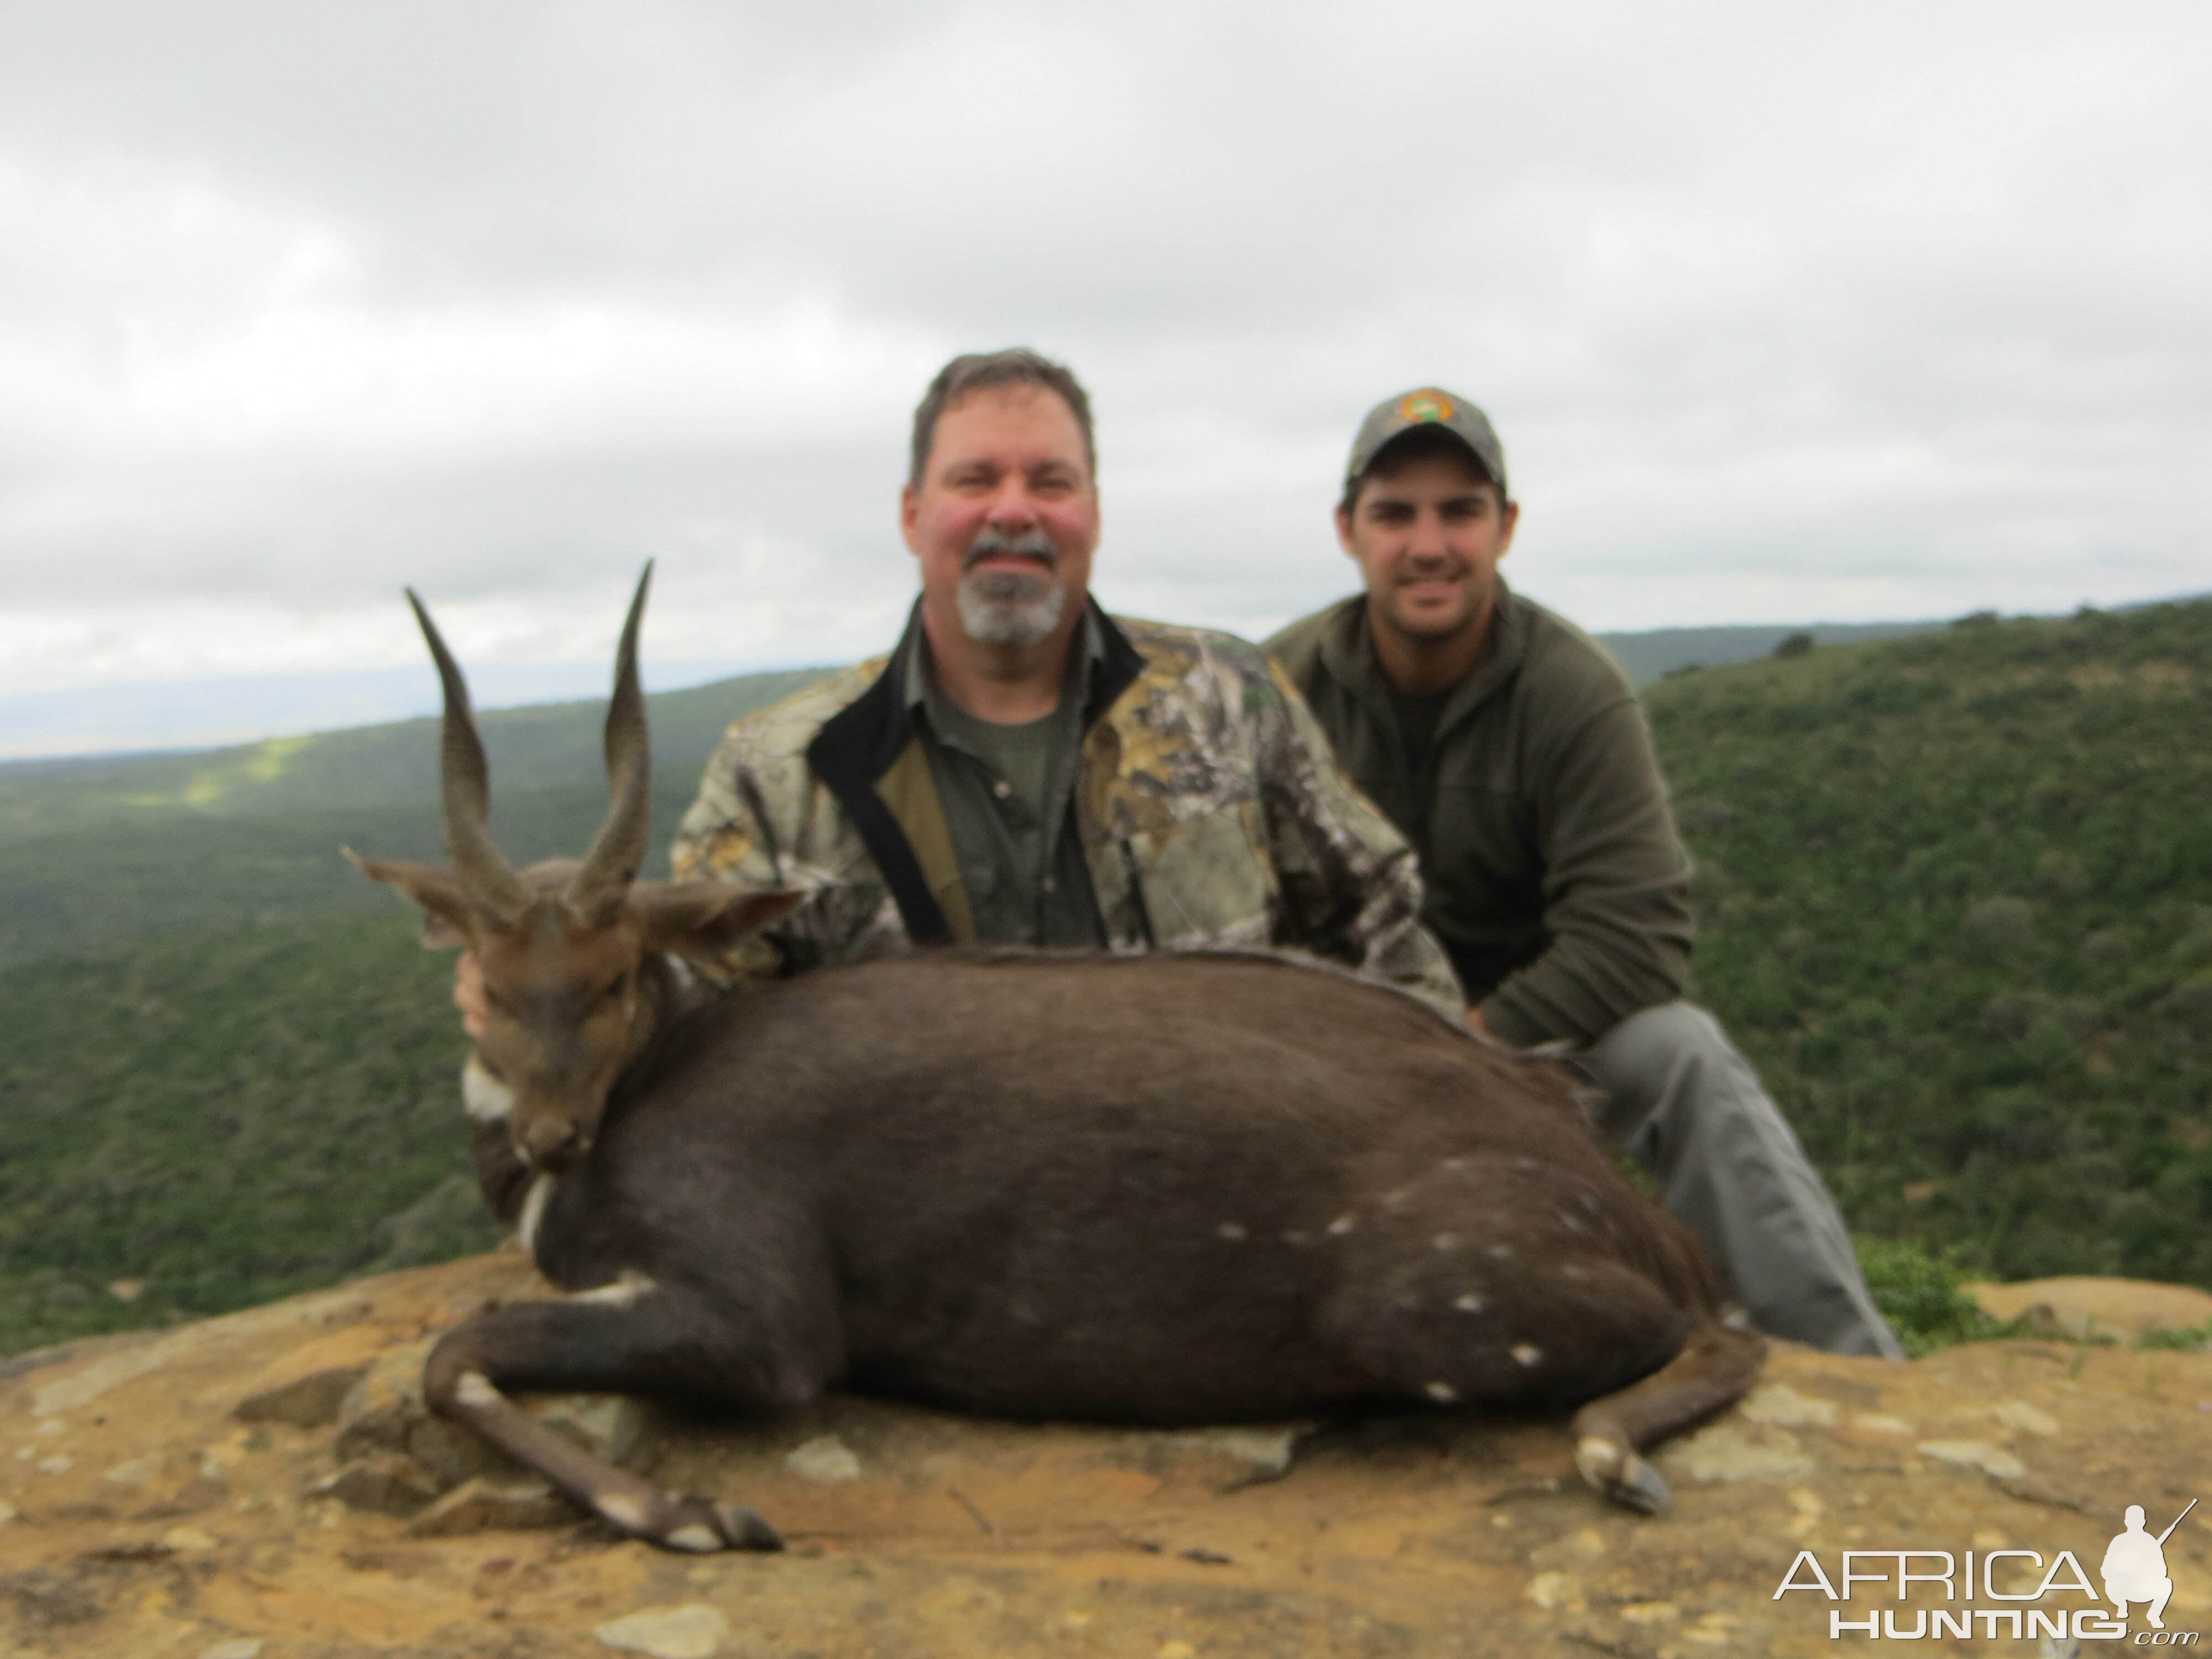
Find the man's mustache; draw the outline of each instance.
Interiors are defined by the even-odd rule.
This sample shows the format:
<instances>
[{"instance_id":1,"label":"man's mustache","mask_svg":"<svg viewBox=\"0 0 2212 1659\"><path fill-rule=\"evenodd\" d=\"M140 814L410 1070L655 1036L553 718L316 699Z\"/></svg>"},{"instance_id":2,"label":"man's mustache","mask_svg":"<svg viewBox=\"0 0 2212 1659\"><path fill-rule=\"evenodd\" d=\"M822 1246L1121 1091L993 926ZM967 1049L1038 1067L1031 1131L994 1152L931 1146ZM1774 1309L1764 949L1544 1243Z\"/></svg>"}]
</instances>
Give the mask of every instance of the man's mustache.
<instances>
[{"instance_id":1,"label":"man's mustache","mask_svg":"<svg viewBox=\"0 0 2212 1659\"><path fill-rule=\"evenodd\" d=\"M1048 570L1056 573L1059 561L1056 549L1043 532L1034 530L1012 537L992 529L979 533L963 556L962 568L963 574L986 556L1009 556L1034 558Z\"/></svg>"}]
</instances>

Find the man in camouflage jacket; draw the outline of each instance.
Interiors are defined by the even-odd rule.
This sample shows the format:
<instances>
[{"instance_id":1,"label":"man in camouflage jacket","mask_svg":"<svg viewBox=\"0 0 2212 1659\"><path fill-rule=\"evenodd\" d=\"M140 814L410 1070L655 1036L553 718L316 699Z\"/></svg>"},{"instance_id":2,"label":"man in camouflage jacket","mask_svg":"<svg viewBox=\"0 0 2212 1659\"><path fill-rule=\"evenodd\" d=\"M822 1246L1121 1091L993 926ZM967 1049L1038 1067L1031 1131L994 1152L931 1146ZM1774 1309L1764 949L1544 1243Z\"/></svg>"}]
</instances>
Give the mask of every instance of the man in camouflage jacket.
<instances>
[{"instance_id":1,"label":"man in camouflage jacket","mask_svg":"<svg viewBox=\"0 0 2212 1659\"><path fill-rule=\"evenodd\" d=\"M1133 949L1203 943L1297 947L1340 962L1422 998L1456 1021L1465 1008L1448 957L1419 923L1420 888L1410 846L1340 772L1312 716L1261 651L1224 634L1109 618L1086 593L1097 523L1087 398L1066 370L1024 351L954 359L920 407L902 519L924 588L903 639L889 656L845 672L730 728L672 849L678 877L805 888L811 896L778 924L734 949L723 976L741 982L848 959L885 941L993 941ZM1048 750L1024 789L1006 738L1028 728Z\"/></svg>"},{"instance_id":2,"label":"man in camouflage jacket","mask_svg":"<svg viewBox=\"0 0 2212 1659\"><path fill-rule=\"evenodd\" d=\"M1314 720L1256 647L1223 634L1109 617L1093 604L1084 623L1096 643L1073 796L1074 825L1102 931L1097 943L1125 949L1211 942L1301 947L1395 983L1458 1019L1463 1005L1442 950L1419 925L1419 889L1409 847L1336 769ZM672 849L678 878L805 887L813 896L775 928L748 940L730 964L734 977L761 977L848 958L884 940L973 942L980 937L963 871L927 757L920 708L900 694L918 643L918 623L889 657L860 665L730 727Z\"/></svg>"}]
</instances>

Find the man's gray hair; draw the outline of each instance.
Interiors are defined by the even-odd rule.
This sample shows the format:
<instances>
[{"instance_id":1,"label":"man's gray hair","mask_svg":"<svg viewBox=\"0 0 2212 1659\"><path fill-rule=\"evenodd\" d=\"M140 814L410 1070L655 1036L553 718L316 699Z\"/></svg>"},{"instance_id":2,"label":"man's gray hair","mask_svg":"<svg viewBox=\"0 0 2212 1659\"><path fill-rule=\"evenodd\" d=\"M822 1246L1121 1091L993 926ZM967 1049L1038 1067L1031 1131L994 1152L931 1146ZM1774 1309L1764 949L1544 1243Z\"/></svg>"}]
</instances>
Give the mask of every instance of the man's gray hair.
<instances>
[{"instance_id":1,"label":"man's gray hair","mask_svg":"<svg viewBox=\"0 0 2212 1659\"><path fill-rule=\"evenodd\" d=\"M1027 348L1012 348L988 353L964 354L950 361L936 375L915 413L908 486L919 490L941 415L973 392L1006 386L1032 385L1048 388L1060 397L1073 415L1084 441L1086 464L1095 483L1097 463L1090 404L1086 392L1069 369Z\"/></svg>"}]
</instances>

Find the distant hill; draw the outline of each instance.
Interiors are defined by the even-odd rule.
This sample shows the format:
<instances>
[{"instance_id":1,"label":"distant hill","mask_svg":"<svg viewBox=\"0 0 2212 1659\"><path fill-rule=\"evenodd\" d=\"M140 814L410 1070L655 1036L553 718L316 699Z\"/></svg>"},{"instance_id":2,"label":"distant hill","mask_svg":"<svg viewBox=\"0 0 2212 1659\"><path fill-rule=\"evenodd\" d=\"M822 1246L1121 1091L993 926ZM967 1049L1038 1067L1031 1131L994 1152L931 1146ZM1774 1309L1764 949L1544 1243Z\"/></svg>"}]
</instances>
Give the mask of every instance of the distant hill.
<instances>
[{"instance_id":1,"label":"distant hill","mask_svg":"<svg viewBox=\"0 0 2212 1659\"><path fill-rule=\"evenodd\" d=\"M388 911L392 899L342 860L341 845L384 857L439 857L437 722L425 720L191 754L26 763L0 769L0 963L95 946L155 931L241 926L340 909ZM580 851L607 809L600 746L603 703L577 702L483 714L479 720L494 777L494 828L517 862ZM754 675L648 698L654 750L653 867L664 867L667 841L696 789L700 770L727 722L817 680L825 670Z\"/></svg>"},{"instance_id":2,"label":"distant hill","mask_svg":"<svg viewBox=\"0 0 2212 1659\"><path fill-rule=\"evenodd\" d=\"M424 719L194 751L35 760L0 764L0 963L100 945L146 933L262 922L337 909L374 910L386 901L337 855L341 844L380 856L436 857L438 846L435 720ZM586 840L605 805L598 750L603 703L585 700L483 713L478 718L494 774L495 830L518 861L574 850ZM808 669L739 677L648 698L653 734L655 842L647 867L657 867L706 758L728 721L779 700L830 671ZM1762 658L1796 632L1825 643L1887 636L1936 627L1934 623L1695 628L1601 635L1639 684L1675 671Z\"/></svg>"},{"instance_id":3,"label":"distant hill","mask_svg":"<svg viewBox=\"0 0 2212 1659\"><path fill-rule=\"evenodd\" d=\"M1740 625L1658 629L1638 633L1610 633L1597 635L1639 687L1647 687L1668 675L1688 668L1719 667L1768 657L1785 641L1802 634L1820 647L1900 637L1942 628L1942 622L1905 622L1861 624L1810 624L1800 626Z\"/></svg>"},{"instance_id":4,"label":"distant hill","mask_svg":"<svg viewBox=\"0 0 2212 1659\"><path fill-rule=\"evenodd\" d=\"M429 718L212 750L162 754L19 762L0 766L0 842L109 824L146 824L177 817L214 817L377 809L437 799L436 721ZM598 744L605 702L590 700L483 712L477 718L499 793L525 793L579 786L605 788ZM805 669L741 677L647 697L657 763L694 775L730 720L779 700L830 671Z\"/></svg>"},{"instance_id":5,"label":"distant hill","mask_svg":"<svg viewBox=\"0 0 2212 1659\"><path fill-rule=\"evenodd\" d=\"M2041 620L1991 620L1674 675L1647 695L1698 874L1701 992L1765 1073L1860 1234L1921 1240L1998 1276L2109 1272L2212 1283L2212 602ZM451 1082L463 1048L447 1001L447 962L414 945L412 913L336 857L337 844L434 856L438 836L430 722L210 754L0 768L0 1353L57 1337L236 1306L366 1269L472 1249L488 1228L461 1170L465 1136ZM517 859L579 848L605 810L592 704L488 716L501 839ZM812 676L756 677L656 699L656 830L665 839L720 725Z\"/></svg>"}]
</instances>

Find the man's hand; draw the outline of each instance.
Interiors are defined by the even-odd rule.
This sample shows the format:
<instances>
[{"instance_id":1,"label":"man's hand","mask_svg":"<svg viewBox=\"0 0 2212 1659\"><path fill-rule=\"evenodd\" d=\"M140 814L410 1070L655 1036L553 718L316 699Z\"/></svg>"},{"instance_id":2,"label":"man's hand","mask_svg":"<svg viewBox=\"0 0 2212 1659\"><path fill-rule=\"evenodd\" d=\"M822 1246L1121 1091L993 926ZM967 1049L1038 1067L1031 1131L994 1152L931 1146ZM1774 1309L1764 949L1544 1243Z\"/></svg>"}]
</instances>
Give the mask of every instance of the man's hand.
<instances>
[{"instance_id":1,"label":"man's hand","mask_svg":"<svg viewBox=\"0 0 2212 1659\"><path fill-rule=\"evenodd\" d=\"M465 1030L472 1041L481 1041L487 1027L489 1008L481 968L472 952L464 951L457 961L453 1001L461 1012Z\"/></svg>"},{"instance_id":2,"label":"man's hand","mask_svg":"<svg viewBox=\"0 0 2212 1659\"><path fill-rule=\"evenodd\" d=\"M1466 1024L1470 1031L1480 1037L1494 1040L1479 1006L1470 1006L1466 1012ZM465 956L463 959L464 963L472 964L471 959Z\"/></svg>"}]
</instances>

